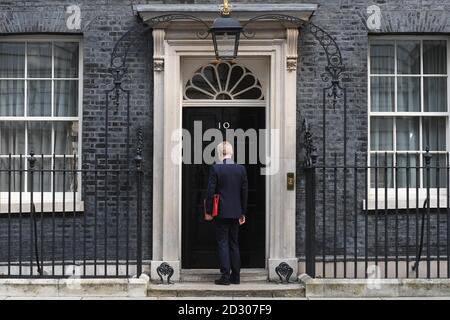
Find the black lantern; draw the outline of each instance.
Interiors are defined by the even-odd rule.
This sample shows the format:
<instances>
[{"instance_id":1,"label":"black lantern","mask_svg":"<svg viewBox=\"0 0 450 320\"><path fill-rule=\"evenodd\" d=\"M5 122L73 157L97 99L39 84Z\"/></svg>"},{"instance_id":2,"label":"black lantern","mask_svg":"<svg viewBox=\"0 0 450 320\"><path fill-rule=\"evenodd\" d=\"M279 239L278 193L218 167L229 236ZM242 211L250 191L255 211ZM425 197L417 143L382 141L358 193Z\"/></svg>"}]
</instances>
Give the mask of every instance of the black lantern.
<instances>
[{"instance_id":1,"label":"black lantern","mask_svg":"<svg viewBox=\"0 0 450 320\"><path fill-rule=\"evenodd\" d=\"M231 17L230 12L228 1L224 1L224 5L221 12L221 16L216 19L213 24L209 31L212 35L216 59L219 60L232 60L236 58L238 53L239 41L240 35L243 29L238 20Z\"/></svg>"}]
</instances>

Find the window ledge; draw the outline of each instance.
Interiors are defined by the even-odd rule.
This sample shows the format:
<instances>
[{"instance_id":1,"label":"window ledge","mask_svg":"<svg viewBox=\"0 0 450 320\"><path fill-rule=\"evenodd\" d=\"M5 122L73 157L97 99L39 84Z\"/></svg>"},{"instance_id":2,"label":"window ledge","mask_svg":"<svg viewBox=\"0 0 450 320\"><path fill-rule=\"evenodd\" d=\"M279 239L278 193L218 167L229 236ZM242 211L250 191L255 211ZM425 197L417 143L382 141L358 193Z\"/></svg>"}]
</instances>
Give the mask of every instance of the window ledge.
<instances>
[{"instance_id":1,"label":"window ledge","mask_svg":"<svg viewBox=\"0 0 450 320\"><path fill-rule=\"evenodd\" d=\"M43 213L50 213L54 212L59 214L64 212L68 213L79 212L84 212L84 201L76 200L75 205L72 199L68 201L43 202L43 205L37 201L34 202L35 206L35 210L36 214ZM0 215L12 213L16 214L21 212L22 213L31 213L31 207L30 202L13 202L9 205L8 202L0 202Z\"/></svg>"},{"instance_id":2,"label":"window ledge","mask_svg":"<svg viewBox=\"0 0 450 320\"><path fill-rule=\"evenodd\" d=\"M394 190L388 190L387 201L385 201L385 193L384 189L379 189L377 198L375 193L372 189L367 198L367 208L365 198L362 202L363 206L363 210L375 211L376 209L375 203L377 203L377 210L382 211L386 209L391 210L399 209L400 210L408 209L411 211L415 211L418 206L419 210L424 208L424 203L427 197L426 189L419 189L418 198L416 193L416 189L410 189L409 197L409 201L408 201L405 189L399 190L397 197ZM436 189L430 189L430 209L439 209L443 211L447 211L448 199L446 189L439 189L439 198Z\"/></svg>"}]
</instances>

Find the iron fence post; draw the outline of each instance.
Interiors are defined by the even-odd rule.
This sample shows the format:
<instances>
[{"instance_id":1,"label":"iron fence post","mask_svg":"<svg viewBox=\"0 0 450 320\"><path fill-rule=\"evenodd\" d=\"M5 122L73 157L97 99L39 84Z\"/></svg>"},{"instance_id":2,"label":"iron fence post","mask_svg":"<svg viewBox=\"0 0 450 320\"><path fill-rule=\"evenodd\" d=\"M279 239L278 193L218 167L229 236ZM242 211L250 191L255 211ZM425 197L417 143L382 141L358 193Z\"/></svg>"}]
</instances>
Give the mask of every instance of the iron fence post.
<instances>
[{"instance_id":1,"label":"iron fence post","mask_svg":"<svg viewBox=\"0 0 450 320\"><path fill-rule=\"evenodd\" d=\"M137 135L138 144L136 152L136 155L134 159L136 168L137 182L137 257L137 278L142 274L142 177L143 173L142 168L142 164L143 160L142 155L142 146L143 138L142 131L139 127Z\"/></svg>"},{"instance_id":2,"label":"iron fence post","mask_svg":"<svg viewBox=\"0 0 450 320\"><path fill-rule=\"evenodd\" d=\"M305 203L306 208L305 233L306 238L305 241L306 273L310 276L314 278L316 276L315 267L315 237L316 229L315 231L316 208L316 166L317 156L314 152L311 156L311 161L310 165L305 168L305 198L306 196Z\"/></svg>"},{"instance_id":3,"label":"iron fence post","mask_svg":"<svg viewBox=\"0 0 450 320\"><path fill-rule=\"evenodd\" d=\"M427 227L426 231L427 247L427 278L431 277L431 261L430 234L430 183L431 185L430 175L431 159L432 157L429 151L430 151L429 147L427 145L426 150L426 152L424 158L425 158L426 178L426 218L427 216L426 223ZM425 223L425 221L422 222Z\"/></svg>"},{"instance_id":4,"label":"iron fence post","mask_svg":"<svg viewBox=\"0 0 450 320\"><path fill-rule=\"evenodd\" d=\"M33 151L30 152L30 156L28 159L29 167L30 193L30 249L30 276L33 276L33 267L34 261L33 263L34 245L35 245L34 240L35 225L34 224L34 197L33 199L34 191L34 172L36 160L37 160L34 155L35 155Z\"/></svg>"}]
</instances>

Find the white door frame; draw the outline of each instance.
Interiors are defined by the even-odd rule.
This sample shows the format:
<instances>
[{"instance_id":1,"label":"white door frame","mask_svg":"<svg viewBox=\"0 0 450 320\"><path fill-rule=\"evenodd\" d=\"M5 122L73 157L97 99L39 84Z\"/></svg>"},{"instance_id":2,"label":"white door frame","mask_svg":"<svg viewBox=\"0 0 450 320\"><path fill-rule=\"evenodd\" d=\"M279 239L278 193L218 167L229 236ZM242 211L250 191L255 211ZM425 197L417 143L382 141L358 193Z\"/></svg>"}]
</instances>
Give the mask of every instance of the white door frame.
<instances>
[{"instance_id":1,"label":"white door frame","mask_svg":"<svg viewBox=\"0 0 450 320\"><path fill-rule=\"evenodd\" d=\"M264 108L265 116L265 125L264 129L270 130L270 75L271 55L264 56L250 55L240 55L240 59L236 62L247 68L257 77L261 84L265 100L182 100L181 105L182 108L226 107L229 108ZM181 70L182 94L187 80L191 79L195 71L204 66L209 64L212 60L210 56L207 57L195 55L189 55L187 56L181 56ZM265 180L265 231L265 251L264 253L265 265L263 269L268 269L267 260L269 256L269 232L268 223L269 219L268 200L268 180L266 175ZM180 250L179 256L182 257L182 235L180 232L180 242L179 246ZM268 149L269 144L266 142L266 149ZM249 215L253 214L249 211ZM179 227L182 231L182 226ZM180 216L181 222L182 217Z\"/></svg>"},{"instance_id":2,"label":"white door frame","mask_svg":"<svg viewBox=\"0 0 450 320\"><path fill-rule=\"evenodd\" d=\"M169 36L164 29L155 29L153 33L154 45L154 145L153 172L153 254L151 264L151 279L158 279L157 268L164 262L169 264L175 271L171 279L180 280L181 253L181 163L172 162L172 156L181 156L181 144L178 139L182 126L182 101L183 85L180 64L182 57L190 57L213 56L211 40L185 39ZM278 160L278 173L267 176L266 202L266 241L268 277L272 280L278 279L275 269L282 261L293 267L293 277L298 274L298 261L295 248L296 228L295 191L286 189L287 172L296 172L296 66L298 29L285 29L285 37L245 40L240 41L239 57L267 57L270 61L270 89L267 114L268 118L267 127L275 130L280 134L271 134L270 155Z\"/></svg>"}]
</instances>

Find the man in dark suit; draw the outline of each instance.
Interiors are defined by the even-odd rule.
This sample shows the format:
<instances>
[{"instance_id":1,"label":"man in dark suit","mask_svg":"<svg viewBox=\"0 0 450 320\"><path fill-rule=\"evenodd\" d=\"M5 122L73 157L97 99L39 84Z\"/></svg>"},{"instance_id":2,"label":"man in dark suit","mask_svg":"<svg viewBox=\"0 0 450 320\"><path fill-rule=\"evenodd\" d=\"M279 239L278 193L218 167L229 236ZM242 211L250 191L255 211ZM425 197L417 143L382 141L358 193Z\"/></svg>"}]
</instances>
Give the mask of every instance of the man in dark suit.
<instances>
[{"instance_id":1,"label":"man in dark suit","mask_svg":"<svg viewBox=\"0 0 450 320\"><path fill-rule=\"evenodd\" d=\"M240 257L238 237L239 230L239 226L245 223L245 215L247 211L248 185L246 170L244 166L234 163L232 159L233 153L233 148L229 142L225 141L218 145L217 152L219 163L214 164L210 169L206 200L206 212L211 213L212 209L212 199L214 194L219 194L220 199L219 204L218 216L214 219L221 276L222 277L214 282L219 285L240 284ZM207 220L213 220L210 215Z\"/></svg>"}]
</instances>

